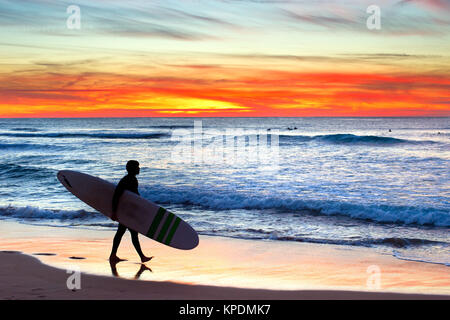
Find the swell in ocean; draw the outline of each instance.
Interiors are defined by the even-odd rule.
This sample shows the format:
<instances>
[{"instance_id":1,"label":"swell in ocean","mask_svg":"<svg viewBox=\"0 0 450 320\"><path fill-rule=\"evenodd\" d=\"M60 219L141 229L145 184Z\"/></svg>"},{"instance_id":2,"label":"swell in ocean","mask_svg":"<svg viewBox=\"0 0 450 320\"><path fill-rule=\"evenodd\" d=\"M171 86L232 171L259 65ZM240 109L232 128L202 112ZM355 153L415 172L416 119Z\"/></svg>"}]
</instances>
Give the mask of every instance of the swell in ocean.
<instances>
[{"instance_id":1,"label":"swell in ocean","mask_svg":"<svg viewBox=\"0 0 450 320\"><path fill-rule=\"evenodd\" d=\"M385 146L401 144L433 144L437 142L431 141L423 141L404 139L383 136L369 135L340 134L317 135L313 136L297 135L286 135L282 134L280 137L280 142L292 143L299 142L321 142L330 144L369 145Z\"/></svg>"},{"instance_id":2,"label":"swell in ocean","mask_svg":"<svg viewBox=\"0 0 450 320\"><path fill-rule=\"evenodd\" d=\"M310 142L316 142L330 144L348 145L385 146L389 146L401 144L436 144L436 141L428 140L423 140L403 139L385 136L369 135L358 135L345 133L317 135L312 136L304 135L299 135L280 133L279 138L280 144L290 144ZM125 132L121 133L115 132L43 132L40 130L33 130L24 128L21 130L16 130L24 132L0 132L0 137L21 138L83 138L108 139L143 139L141 140L149 139L172 138L172 132L138 132ZM177 129L177 127L169 126L158 126L153 129ZM0 149L3 148L13 147L13 145L1 144ZM248 135L254 135L254 132L249 131ZM191 128L187 126L178 126L182 128ZM205 129L205 134L209 133L208 129ZM267 132L270 135L276 134L275 133Z\"/></svg>"},{"instance_id":3,"label":"swell in ocean","mask_svg":"<svg viewBox=\"0 0 450 320\"><path fill-rule=\"evenodd\" d=\"M112 133L102 132L92 133L70 132L57 132L35 133L28 133L24 132L20 133L10 133L0 133L0 137L28 138L87 138L110 139L156 139L164 137L170 137L169 133L156 132L140 133Z\"/></svg>"}]
</instances>

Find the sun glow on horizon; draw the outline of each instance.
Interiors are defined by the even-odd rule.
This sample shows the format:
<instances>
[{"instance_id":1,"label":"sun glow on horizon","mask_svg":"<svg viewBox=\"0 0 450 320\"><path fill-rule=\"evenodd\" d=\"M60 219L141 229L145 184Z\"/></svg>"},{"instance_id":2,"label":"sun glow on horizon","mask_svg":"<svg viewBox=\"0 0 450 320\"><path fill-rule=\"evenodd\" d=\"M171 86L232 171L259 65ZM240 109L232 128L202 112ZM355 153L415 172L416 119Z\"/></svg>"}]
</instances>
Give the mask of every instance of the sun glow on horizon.
<instances>
[{"instance_id":1,"label":"sun glow on horizon","mask_svg":"<svg viewBox=\"0 0 450 320\"><path fill-rule=\"evenodd\" d=\"M443 1L411 1L394 4L383 0L383 24L381 30L371 31L366 28L366 9L370 1L353 1L343 4L335 0L327 0L329 6L319 6L313 3L244 1L225 3L215 0L197 3L174 1L139 1L127 4L80 0L81 24L80 30L68 30L64 24L68 15L59 1L29 1L34 10L34 21L24 4L0 0L0 8L7 18L0 22L1 43L0 66L0 118L33 117L140 117L189 116L221 117L248 116L450 116L450 32L450 3Z\"/></svg>"}]
</instances>

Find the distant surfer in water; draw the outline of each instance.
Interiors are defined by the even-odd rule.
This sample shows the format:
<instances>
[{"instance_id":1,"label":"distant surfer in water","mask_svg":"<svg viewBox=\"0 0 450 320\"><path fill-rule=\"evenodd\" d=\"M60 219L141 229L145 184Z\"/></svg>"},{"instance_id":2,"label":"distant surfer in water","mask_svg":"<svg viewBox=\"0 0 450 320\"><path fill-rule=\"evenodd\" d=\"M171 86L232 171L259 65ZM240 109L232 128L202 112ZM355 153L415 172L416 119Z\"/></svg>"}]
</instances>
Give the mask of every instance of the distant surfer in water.
<instances>
[{"instance_id":1,"label":"distant surfer in water","mask_svg":"<svg viewBox=\"0 0 450 320\"><path fill-rule=\"evenodd\" d=\"M139 162L134 160L127 161L126 169L128 174L121 179L115 190L112 201L112 205L113 211L112 220L117 221L117 209L119 201L121 196L125 190L135 193L139 195L138 188L138 181L136 177L140 172ZM113 241L113 245L109 260L116 263L124 260L117 257L117 251L120 244L122 238L127 229L128 229L131 235L132 242L143 263L148 261L152 259L152 257L148 257L144 255L141 249L138 237L138 233L134 231L119 223L118 229L115 236Z\"/></svg>"}]
</instances>

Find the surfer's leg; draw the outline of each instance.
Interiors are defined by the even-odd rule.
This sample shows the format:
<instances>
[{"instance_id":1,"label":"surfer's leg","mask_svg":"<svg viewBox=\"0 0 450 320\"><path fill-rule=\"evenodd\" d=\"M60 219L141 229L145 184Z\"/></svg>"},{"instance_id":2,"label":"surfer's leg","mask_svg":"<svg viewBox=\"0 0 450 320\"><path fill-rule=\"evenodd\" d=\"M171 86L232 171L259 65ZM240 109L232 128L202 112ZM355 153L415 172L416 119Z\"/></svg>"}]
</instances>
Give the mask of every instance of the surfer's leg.
<instances>
[{"instance_id":1,"label":"surfer's leg","mask_svg":"<svg viewBox=\"0 0 450 320\"><path fill-rule=\"evenodd\" d=\"M120 224L119 225L116 234L113 240L113 245L109 260L119 261L123 260L119 258L117 256L117 251L119 247L121 240L127 228L124 225Z\"/></svg>"},{"instance_id":2,"label":"surfer's leg","mask_svg":"<svg viewBox=\"0 0 450 320\"><path fill-rule=\"evenodd\" d=\"M128 229L130 232L132 240L132 242L136 250L140 257L142 262L146 262L152 259L152 257L146 257L143 253L141 249L140 243L139 241L138 234L136 231L129 229Z\"/></svg>"}]
</instances>

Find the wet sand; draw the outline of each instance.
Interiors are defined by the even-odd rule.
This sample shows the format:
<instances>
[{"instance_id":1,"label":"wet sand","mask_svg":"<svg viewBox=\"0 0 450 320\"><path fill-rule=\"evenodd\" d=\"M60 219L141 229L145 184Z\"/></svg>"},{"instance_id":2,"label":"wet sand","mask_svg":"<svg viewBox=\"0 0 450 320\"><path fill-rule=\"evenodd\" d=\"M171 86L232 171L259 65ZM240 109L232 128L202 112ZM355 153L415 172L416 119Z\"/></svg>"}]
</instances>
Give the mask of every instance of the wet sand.
<instances>
[{"instance_id":1,"label":"wet sand","mask_svg":"<svg viewBox=\"0 0 450 320\"><path fill-rule=\"evenodd\" d=\"M67 282L74 284L69 278L74 274L45 265L35 258L16 252L0 252L0 281L2 285L0 289L0 299L105 299L174 299L181 300L185 299L192 300L198 299L209 300L226 300L231 299L236 300L249 299L264 300L269 299L273 300L312 299L450 299L450 296L406 294L379 292L339 291L327 290L315 290L293 291L247 289L224 287L192 285L187 285L168 282L140 281L83 274L80 277L80 284L79 289L68 289Z\"/></svg>"},{"instance_id":2,"label":"wet sand","mask_svg":"<svg viewBox=\"0 0 450 320\"><path fill-rule=\"evenodd\" d=\"M25 225L3 220L0 225L0 283L0 299L430 299L450 299L450 281L447 266L400 260L386 254L382 254L371 249L274 241L257 241L201 236L199 248L188 251L176 250L141 237L143 251L155 257L145 265L141 265L126 234L118 253L120 257L128 260L112 266L107 260L114 232ZM66 271L75 269L82 272L80 280L81 289L73 291L67 288L67 279L73 274ZM380 270L378 286L374 285L371 270Z\"/></svg>"}]
</instances>

